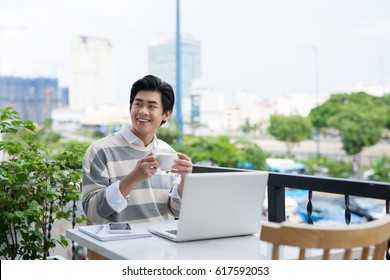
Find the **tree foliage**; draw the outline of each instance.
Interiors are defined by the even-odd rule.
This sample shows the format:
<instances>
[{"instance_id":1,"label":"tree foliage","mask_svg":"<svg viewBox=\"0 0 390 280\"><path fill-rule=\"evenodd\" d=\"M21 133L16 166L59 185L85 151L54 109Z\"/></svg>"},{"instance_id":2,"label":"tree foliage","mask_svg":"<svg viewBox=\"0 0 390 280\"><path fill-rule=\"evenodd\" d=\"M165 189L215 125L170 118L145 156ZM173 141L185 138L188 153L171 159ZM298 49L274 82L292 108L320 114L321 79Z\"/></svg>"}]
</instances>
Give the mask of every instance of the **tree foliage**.
<instances>
[{"instance_id":1,"label":"tree foliage","mask_svg":"<svg viewBox=\"0 0 390 280\"><path fill-rule=\"evenodd\" d=\"M237 149L235 144L230 141L230 137L226 136L219 136L215 137L209 136L193 136L189 135L184 137L183 150L188 156L190 156L193 162L210 162L214 165L218 165L228 167L235 167L238 160L239 151Z\"/></svg>"},{"instance_id":2,"label":"tree foliage","mask_svg":"<svg viewBox=\"0 0 390 280\"><path fill-rule=\"evenodd\" d=\"M374 174L368 179L384 182L390 182L390 158L386 156L382 156L382 157L374 161L372 165L372 169L374 170Z\"/></svg>"},{"instance_id":3,"label":"tree foliage","mask_svg":"<svg viewBox=\"0 0 390 280\"><path fill-rule=\"evenodd\" d=\"M384 107L385 127L389 130L390 130L390 94L385 94L381 99L381 103Z\"/></svg>"},{"instance_id":4,"label":"tree foliage","mask_svg":"<svg viewBox=\"0 0 390 280\"><path fill-rule=\"evenodd\" d=\"M312 135L312 126L310 120L301 116L297 115L286 116L284 115L272 115L270 121L269 133L278 140L285 142L287 149L287 156L290 157L294 145L295 145L306 139L311 139Z\"/></svg>"},{"instance_id":5,"label":"tree foliage","mask_svg":"<svg viewBox=\"0 0 390 280\"><path fill-rule=\"evenodd\" d=\"M166 128L159 128L157 135L158 138L170 144L176 150L187 154L195 164L201 162L207 162L213 165L228 167L237 167L237 162L248 162L252 164L255 169L263 169L267 155L258 145L247 141L241 141L237 143L233 142L228 136L205 136L183 135L181 141L177 141L181 135L178 129Z\"/></svg>"},{"instance_id":6,"label":"tree foliage","mask_svg":"<svg viewBox=\"0 0 390 280\"><path fill-rule=\"evenodd\" d=\"M260 170L264 170L266 158L269 157L269 154L263 151L257 144L247 141L243 142L236 143L239 151L238 161L244 163L249 163L253 164L253 169Z\"/></svg>"},{"instance_id":7,"label":"tree foliage","mask_svg":"<svg viewBox=\"0 0 390 280\"><path fill-rule=\"evenodd\" d=\"M385 118L385 111L386 107L385 102L390 102L388 95L383 97L376 97L368 94L364 92L357 92L349 94L345 93L334 94L323 104L312 109L309 114L309 117L314 127L323 128L330 127L329 119L345 110L348 106L357 106L366 111L371 112L377 112L383 114L382 117Z\"/></svg>"},{"instance_id":8,"label":"tree foliage","mask_svg":"<svg viewBox=\"0 0 390 280\"><path fill-rule=\"evenodd\" d=\"M314 125L320 128L336 128L340 133L344 151L349 155L352 155L356 173L360 174L360 155L364 148L370 146L374 145L380 141L385 127L389 126L390 118L390 100L389 95L378 97L372 96L364 92L357 92L350 94L335 94L323 104L311 110L309 117Z\"/></svg>"},{"instance_id":9,"label":"tree foliage","mask_svg":"<svg viewBox=\"0 0 390 280\"><path fill-rule=\"evenodd\" d=\"M361 153L364 148L375 144L380 141L384 125L384 120L381 115L363 109L361 106L352 104L346 107L339 113L329 118L328 123L331 127L338 129L341 133L341 139L344 151L349 155L355 155Z\"/></svg>"},{"instance_id":10,"label":"tree foliage","mask_svg":"<svg viewBox=\"0 0 390 280\"><path fill-rule=\"evenodd\" d=\"M69 166L80 166L85 150L80 148L69 149L63 153L55 160L49 159L50 149L38 139L35 125L31 121L20 119L19 114L10 107L0 110L0 132L7 136L4 140L0 141L0 151L4 153L4 158L0 163L0 255L7 259L44 259L49 255L49 250L54 248L57 243L67 247L67 239L62 235L59 240L52 238L49 231L52 224L57 220L64 219L69 221L73 219L73 209L68 207L67 203L79 201L80 197L79 184L81 180L81 170L72 168ZM81 222L85 217L80 217L75 222Z\"/></svg>"},{"instance_id":11,"label":"tree foliage","mask_svg":"<svg viewBox=\"0 0 390 280\"><path fill-rule=\"evenodd\" d=\"M177 147L179 151L180 150L181 144L178 140L182 138L182 135L178 128L179 127L161 127L158 129L156 134L158 138L168 143L173 147L176 149Z\"/></svg>"},{"instance_id":12,"label":"tree foliage","mask_svg":"<svg viewBox=\"0 0 390 280\"><path fill-rule=\"evenodd\" d=\"M349 178L353 171L353 167L351 162L342 160L331 159L327 157L323 156L318 158L311 158L300 161L306 165L308 174L311 175L318 175L322 176L324 175L332 177L341 178Z\"/></svg>"}]
</instances>

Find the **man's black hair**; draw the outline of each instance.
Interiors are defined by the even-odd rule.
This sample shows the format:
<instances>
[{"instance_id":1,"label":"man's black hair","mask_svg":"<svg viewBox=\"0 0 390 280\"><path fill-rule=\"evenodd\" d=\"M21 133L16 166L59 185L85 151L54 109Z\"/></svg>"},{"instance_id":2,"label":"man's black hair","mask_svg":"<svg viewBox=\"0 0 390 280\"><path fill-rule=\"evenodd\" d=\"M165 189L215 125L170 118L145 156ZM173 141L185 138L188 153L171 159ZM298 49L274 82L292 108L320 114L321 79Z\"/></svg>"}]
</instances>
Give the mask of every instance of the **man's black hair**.
<instances>
[{"instance_id":1,"label":"man's black hair","mask_svg":"<svg viewBox=\"0 0 390 280\"><path fill-rule=\"evenodd\" d=\"M138 92L142 90L151 91L155 91L161 93L161 99L163 106L163 112L164 114L170 111L173 112L174 102L175 104L175 98L173 89L171 85L163 81L159 78L155 76L151 75L147 75L141 79L137 80L133 85L131 89L130 100L130 109L136 96ZM166 123L163 120L161 124Z\"/></svg>"}]
</instances>

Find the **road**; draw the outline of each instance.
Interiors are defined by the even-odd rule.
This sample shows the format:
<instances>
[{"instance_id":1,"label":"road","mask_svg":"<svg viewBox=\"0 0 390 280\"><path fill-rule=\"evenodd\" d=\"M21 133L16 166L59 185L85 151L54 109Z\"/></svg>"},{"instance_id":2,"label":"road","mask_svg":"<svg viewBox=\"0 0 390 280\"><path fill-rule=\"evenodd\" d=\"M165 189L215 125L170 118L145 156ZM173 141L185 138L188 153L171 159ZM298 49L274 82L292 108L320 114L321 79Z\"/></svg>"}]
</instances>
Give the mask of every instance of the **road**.
<instances>
[{"instance_id":1,"label":"road","mask_svg":"<svg viewBox=\"0 0 390 280\"><path fill-rule=\"evenodd\" d=\"M321 140L319 144L319 149L321 154L330 156L335 157L347 157L342 147L342 143L338 141L328 140ZM378 157L385 155L390 157L390 143L384 141L373 146L365 148L362 153L361 157L367 159ZM271 139L260 139L258 140L252 140L257 144L265 151L270 153L279 154L286 152L286 146L284 142L278 141ZM316 155L317 147L317 143L313 140L308 140L302 142L293 148L292 153L299 156L308 155Z\"/></svg>"}]
</instances>

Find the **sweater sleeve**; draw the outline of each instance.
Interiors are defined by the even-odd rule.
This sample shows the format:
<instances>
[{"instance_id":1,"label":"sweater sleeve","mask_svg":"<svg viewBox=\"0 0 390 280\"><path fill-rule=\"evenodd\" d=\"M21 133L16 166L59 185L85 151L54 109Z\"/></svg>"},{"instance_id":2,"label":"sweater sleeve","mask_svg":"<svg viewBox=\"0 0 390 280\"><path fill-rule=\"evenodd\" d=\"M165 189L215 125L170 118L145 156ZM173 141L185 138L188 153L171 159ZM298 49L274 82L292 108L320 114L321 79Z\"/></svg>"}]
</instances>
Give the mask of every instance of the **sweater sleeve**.
<instances>
[{"instance_id":1,"label":"sweater sleeve","mask_svg":"<svg viewBox=\"0 0 390 280\"><path fill-rule=\"evenodd\" d=\"M109 178L106 165L108 164L103 152L101 152L93 146L91 146L86 153L82 169L83 173L82 204L83 209L88 219L89 220L94 223L103 223L108 221L106 218L114 213L115 211L110 205L107 200L106 189L112 185Z\"/></svg>"}]
</instances>

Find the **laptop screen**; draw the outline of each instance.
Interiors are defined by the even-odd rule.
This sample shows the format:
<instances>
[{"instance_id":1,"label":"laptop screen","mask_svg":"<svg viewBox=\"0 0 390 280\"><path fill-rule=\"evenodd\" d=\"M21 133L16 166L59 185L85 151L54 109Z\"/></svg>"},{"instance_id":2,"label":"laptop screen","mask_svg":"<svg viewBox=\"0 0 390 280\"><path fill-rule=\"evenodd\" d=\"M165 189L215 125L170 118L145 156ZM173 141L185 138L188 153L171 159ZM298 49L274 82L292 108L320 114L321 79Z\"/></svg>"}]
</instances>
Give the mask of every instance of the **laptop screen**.
<instances>
[{"instance_id":1,"label":"laptop screen","mask_svg":"<svg viewBox=\"0 0 390 280\"><path fill-rule=\"evenodd\" d=\"M255 233L259 230L268 178L268 172L256 171L249 172L233 172L211 173L194 173L186 176L184 186L178 229L178 238L188 240L233 236L251 234Z\"/></svg>"}]
</instances>

